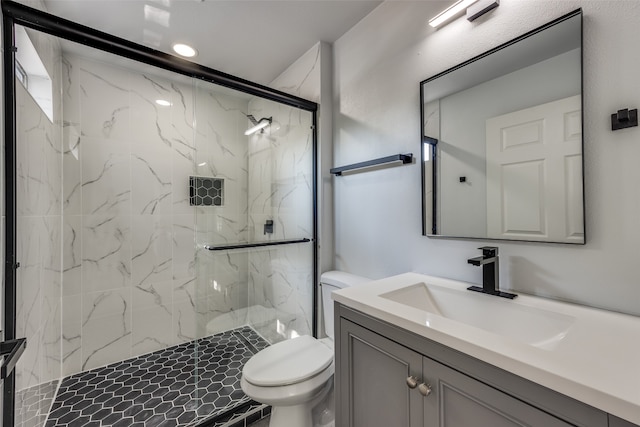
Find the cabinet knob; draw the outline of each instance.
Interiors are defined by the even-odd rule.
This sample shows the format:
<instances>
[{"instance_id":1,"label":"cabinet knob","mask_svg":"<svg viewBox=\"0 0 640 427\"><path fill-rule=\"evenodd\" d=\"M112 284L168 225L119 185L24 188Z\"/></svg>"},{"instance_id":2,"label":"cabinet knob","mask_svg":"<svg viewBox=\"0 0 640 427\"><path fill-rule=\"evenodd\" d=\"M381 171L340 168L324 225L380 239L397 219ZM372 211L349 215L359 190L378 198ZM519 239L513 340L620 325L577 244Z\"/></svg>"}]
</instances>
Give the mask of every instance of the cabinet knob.
<instances>
[{"instance_id":1,"label":"cabinet knob","mask_svg":"<svg viewBox=\"0 0 640 427\"><path fill-rule=\"evenodd\" d=\"M425 397L429 396L430 395L432 390L430 385L423 383L421 383L418 387L419 392Z\"/></svg>"},{"instance_id":2,"label":"cabinet knob","mask_svg":"<svg viewBox=\"0 0 640 427\"><path fill-rule=\"evenodd\" d=\"M418 380L416 377L410 376L406 379L407 386L412 389L416 388L418 384Z\"/></svg>"}]
</instances>

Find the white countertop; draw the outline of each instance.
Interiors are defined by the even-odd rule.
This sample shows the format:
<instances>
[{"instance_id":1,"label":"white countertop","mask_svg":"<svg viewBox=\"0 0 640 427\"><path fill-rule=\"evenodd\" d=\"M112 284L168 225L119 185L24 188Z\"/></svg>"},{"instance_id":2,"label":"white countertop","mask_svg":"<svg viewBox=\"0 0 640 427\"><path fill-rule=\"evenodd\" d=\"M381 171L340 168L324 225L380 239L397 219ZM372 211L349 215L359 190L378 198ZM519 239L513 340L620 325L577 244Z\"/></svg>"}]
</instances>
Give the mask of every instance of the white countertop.
<instances>
[{"instance_id":1,"label":"white countertop","mask_svg":"<svg viewBox=\"0 0 640 427\"><path fill-rule=\"evenodd\" d=\"M633 423L640 424L640 317L622 314L525 295L510 300L466 291L466 287L473 284L414 273L404 274L333 292L333 299L342 304L457 350ZM501 304L509 310L538 310L569 316L573 319L567 333L547 348L530 345L516 338L501 335L421 309L416 308L379 296L418 283L467 292L481 298L491 298L491 304ZM506 324L510 318L503 318Z\"/></svg>"}]
</instances>

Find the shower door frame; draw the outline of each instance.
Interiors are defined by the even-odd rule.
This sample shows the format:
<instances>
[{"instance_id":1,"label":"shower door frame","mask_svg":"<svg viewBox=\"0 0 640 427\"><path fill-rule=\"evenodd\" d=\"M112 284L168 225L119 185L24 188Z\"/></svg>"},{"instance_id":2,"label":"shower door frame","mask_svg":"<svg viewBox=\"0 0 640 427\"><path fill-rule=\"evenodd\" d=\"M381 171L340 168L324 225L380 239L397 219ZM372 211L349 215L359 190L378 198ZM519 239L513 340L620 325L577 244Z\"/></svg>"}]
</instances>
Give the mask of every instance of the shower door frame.
<instances>
[{"instance_id":1,"label":"shower door frame","mask_svg":"<svg viewBox=\"0 0 640 427\"><path fill-rule=\"evenodd\" d=\"M9 0L2 0L3 40L4 129L5 159L5 248L3 297L4 311L2 329L3 341L16 339L16 272L20 265L17 255L17 145L16 136L15 25L19 25L80 44L179 74L212 83L265 99L308 111L312 114L312 155L313 195L312 205L313 221L313 251L312 334L317 336L317 279L318 275L317 224L317 119L318 103L295 96L162 52ZM4 380L2 394L3 426L13 426L15 417L15 370Z\"/></svg>"}]
</instances>

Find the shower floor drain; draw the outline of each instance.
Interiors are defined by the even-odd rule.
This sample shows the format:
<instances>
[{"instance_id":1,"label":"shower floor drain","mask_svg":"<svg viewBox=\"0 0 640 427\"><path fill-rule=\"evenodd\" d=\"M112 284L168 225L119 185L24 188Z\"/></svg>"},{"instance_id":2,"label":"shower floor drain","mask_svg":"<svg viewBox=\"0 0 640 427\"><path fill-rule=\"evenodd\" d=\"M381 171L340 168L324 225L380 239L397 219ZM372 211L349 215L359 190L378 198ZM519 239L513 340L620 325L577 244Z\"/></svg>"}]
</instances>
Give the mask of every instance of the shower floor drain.
<instances>
[{"instance_id":1,"label":"shower floor drain","mask_svg":"<svg viewBox=\"0 0 640 427\"><path fill-rule=\"evenodd\" d=\"M46 422L45 427L69 426L97 427L102 426L142 426L146 427L195 426L206 420L232 412L235 408L246 407L250 399L244 395L240 387L241 369L254 353L270 345L250 327L244 327L162 350L71 376L63 379Z\"/></svg>"}]
</instances>

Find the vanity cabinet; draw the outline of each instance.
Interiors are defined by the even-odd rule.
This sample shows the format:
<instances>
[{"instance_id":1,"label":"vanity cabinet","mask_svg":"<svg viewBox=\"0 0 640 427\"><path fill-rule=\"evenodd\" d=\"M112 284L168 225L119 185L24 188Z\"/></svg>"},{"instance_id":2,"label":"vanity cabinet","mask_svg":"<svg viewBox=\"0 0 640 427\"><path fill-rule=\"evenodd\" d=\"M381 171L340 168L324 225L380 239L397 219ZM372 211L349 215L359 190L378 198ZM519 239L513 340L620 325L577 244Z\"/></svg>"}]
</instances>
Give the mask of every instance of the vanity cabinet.
<instances>
[{"instance_id":1,"label":"vanity cabinet","mask_svg":"<svg viewBox=\"0 0 640 427\"><path fill-rule=\"evenodd\" d=\"M348 321L342 320L340 330L340 354L336 353L345 375L338 375L336 370L336 394L339 386L343 397L335 400L344 403L340 421L336 420L336 427L419 427L424 425L423 412L423 397L418 390L409 388L406 381L410 376L422 378L422 358L420 354Z\"/></svg>"},{"instance_id":2,"label":"vanity cabinet","mask_svg":"<svg viewBox=\"0 0 640 427\"><path fill-rule=\"evenodd\" d=\"M345 427L439 427L472 426L514 427L523 425L553 427L567 427L571 425L474 379L353 323L343 319L341 326L341 350L340 359L350 373L340 384L342 395L341 399L347 398L350 403L343 411L344 416L338 426Z\"/></svg>"},{"instance_id":3,"label":"vanity cabinet","mask_svg":"<svg viewBox=\"0 0 640 427\"><path fill-rule=\"evenodd\" d=\"M621 419L611 415L609 417L609 427L638 427L637 425Z\"/></svg>"},{"instance_id":4,"label":"vanity cabinet","mask_svg":"<svg viewBox=\"0 0 640 427\"><path fill-rule=\"evenodd\" d=\"M336 427L455 427L478 426L506 427L526 425L532 427L608 427L610 419L606 413L442 345L344 306L336 303L336 362L335 380L336 402ZM632 425L618 424L625 427Z\"/></svg>"}]
</instances>

